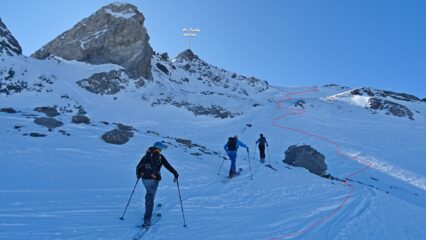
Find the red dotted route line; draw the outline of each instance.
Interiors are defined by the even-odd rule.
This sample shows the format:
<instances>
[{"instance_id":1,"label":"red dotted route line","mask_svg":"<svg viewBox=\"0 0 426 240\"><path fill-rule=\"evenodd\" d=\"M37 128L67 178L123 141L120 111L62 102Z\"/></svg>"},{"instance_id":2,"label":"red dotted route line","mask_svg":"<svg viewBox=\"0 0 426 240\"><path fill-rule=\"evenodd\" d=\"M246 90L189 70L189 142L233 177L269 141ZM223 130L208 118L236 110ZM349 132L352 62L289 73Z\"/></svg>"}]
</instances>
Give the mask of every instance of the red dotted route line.
<instances>
[{"instance_id":1,"label":"red dotted route line","mask_svg":"<svg viewBox=\"0 0 426 240\"><path fill-rule=\"evenodd\" d=\"M310 133L306 131L281 125L280 126L279 121L289 116L296 115L301 115L306 113L306 111L301 109L293 108L287 108L282 106L282 103L288 101L293 100L292 95L308 94L307 93L319 92L319 89L316 87L301 87L302 91L296 92L291 92L285 95L284 99L275 102L275 105L278 110L285 110L287 112L274 118L272 122L273 126L283 129L291 131L321 140L326 142L335 146L336 155L343 157L347 159L356 161L366 165L366 166L350 174L344 178L341 182L344 186L348 187L350 191L339 205L331 212L327 215L318 219L312 223L305 226L299 230L292 232L283 234L279 236L272 238L274 240L290 238L295 237L310 231L329 220L346 204L353 194L354 190L354 187L346 181L348 179L356 175L360 174L366 170L370 167L372 163L363 159L357 157L344 154L340 152L340 148L339 143L328 138L320 135Z\"/></svg>"}]
</instances>

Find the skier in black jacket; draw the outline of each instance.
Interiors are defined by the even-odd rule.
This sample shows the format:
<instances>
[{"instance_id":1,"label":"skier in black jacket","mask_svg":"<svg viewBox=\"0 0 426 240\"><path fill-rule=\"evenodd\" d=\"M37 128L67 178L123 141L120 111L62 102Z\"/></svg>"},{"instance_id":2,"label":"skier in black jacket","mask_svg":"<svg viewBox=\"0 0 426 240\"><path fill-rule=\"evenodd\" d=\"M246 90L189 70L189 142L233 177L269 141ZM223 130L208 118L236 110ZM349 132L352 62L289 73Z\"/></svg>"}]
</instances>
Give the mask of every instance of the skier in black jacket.
<instances>
[{"instance_id":1,"label":"skier in black jacket","mask_svg":"<svg viewBox=\"0 0 426 240\"><path fill-rule=\"evenodd\" d=\"M161 178L160 170L163 165L174 175L174 179L177 180L179 176L177 172L170 164L167 160L160 152L167 147L161 142L155 142L153 146L148 149L145 155L141 160L137 166L136 170L136 174L137 178L141 178L146 190L145 201L145 207L144 222L143 227L149 227L151 224L151 219L153 210L154 202L155 195Z\"/></svg>"},{"instance_id":2,"label":"skier in black jacket","mask_svg":"<svg viewBox=\"0 0 426 240\"><path fill-rule=\"evenodd\" d=\"M258 144L259 151L260 155L260 160L263 164L265 160L265 143L267 147L268 146L269 146L266 139L263 135L264 134L260 134L260 136L258 140L257 139L256 144Z\"/></svg>"}]
</instances>

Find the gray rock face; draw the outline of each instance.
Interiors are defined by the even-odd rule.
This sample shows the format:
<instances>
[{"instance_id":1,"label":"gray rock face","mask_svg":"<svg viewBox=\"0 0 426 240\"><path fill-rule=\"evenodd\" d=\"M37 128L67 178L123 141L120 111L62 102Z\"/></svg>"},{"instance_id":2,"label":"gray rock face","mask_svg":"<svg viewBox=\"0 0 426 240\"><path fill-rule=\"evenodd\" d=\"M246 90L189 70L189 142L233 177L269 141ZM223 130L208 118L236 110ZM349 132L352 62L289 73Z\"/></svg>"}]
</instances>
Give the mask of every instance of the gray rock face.
<instances>
[{"instance_id":1,"label":"gray rock face","mask_svg":"<svg viewBox=\"0 0 426 240\"><path fill-rule=\"evenodd\" d=\"M45 137L48 135L39 133L33 132L32 131L29 135L29 136L34 137Z\"/></svg>"},{"instance_id":2,"label":"gray rock face","mask_svg":"<svg viewBox=\"0 0 426 240\"><path fill-rule=\"evenodd\" d=\"M38 107L34 108L34 111L40 112L45 114L46 116L50 117L54 117L59 115L59 113L56 108L57 107L50 107L46 106L48 107Z\"/></svg>"},{"instance_id":3,"label":"gray rock face","mask_svg":"<svg viewBox=\"0 0 426 240\"><path fill-rule=\"evenodd\" d=\"M180 59L181 59L189 61L191 61L195 59L199 59L199 57L193 53L190 49L188 49L182 52L175 58Z\"/></svg>"},{"instance_id":4,"label":"gray rock face","mask_svg":"<svg viewBox=\"0 0 426 240\"><path fill-rule=\"evenodd\" d=\"M39 125L43 126L49 129L53 129L59 127L63 125L63 122L57 120L53 118L47 117L46 117L35 118L34 123L35 123Z\"/></svg>"},{"instance_id":5,"label":"gray rock face","mask_svg":"<svg viewBox=\"0 0 426 240\"><path fill-rule=\"evenodd\" d=\"M0 18L0 55L2 54L6 54L10 56L17 55L21 55L22 53L22 49L18 42L14 37Z\"/></svg>"},{"instance_id":6,"label":"gray rock face","mask_svg":"<svg viewBox=\"0 0 426 240\"><path fill-rule=\"evenodd\" d=\"M90 124L90 120L87 116L83 115L74 115L72 118L72 123L79 124Z\"/></svg>"},{"instance_id":7,"label":"gray rock face","mask_svg":"<svg viewBox=\"0 0 426 240\"><path fill-rule=\"evenodd\" d=\"M179 108L184 108L191 112L195 115L197 116L202 115L208 115L217 118L225 119L226 118L233 118L237 116L241 115L241 113L234 113L229 111L225 109L220 106L214 105L208 106L196 105L189 102L183 101L176 101L169 97L165 98L159 99L157 99L157 101L151 104L153 106L169 104L175 106Z\"/></svg>"},{"instance_id":8,"label":"gray rock face","mask_svg":"<svg viewBox=\"0 0 426 240\"><path fill-rule=\"evenodd\" d=\"M359 88L351 91L351 94L355 95L366 96L366 95L372 97L376 96L377 97L381 97L388 98L386 97L392 98L398 100L410 102L419 102L422 100L421 99L413 95L405 93L399 93L391 91L366 88L365 87L363 88Z\"/></svg>"},{"instance_id":9,"label":"gray rock face","mask_svg":"<svg viewBox=\"0 0 426 240\"><path fill-rule=\"evenodd\" d=\"M121 124L117 124L117 128L107 132L102 135L102 139L107 143L113 144L120 145L127 143L134 135L132 131L134 128L130 126L128 126Z\"/></svg>"},{"instance_id":10,"label":"gray rock face","mask_svg":"<svg viewBox=\"0 0 426 240\"><path fill-rule=\"evenodd\" d=\"M149 36L146 29L143 24L145 19L135 6L130 4L114 3L103 7L95 13L79 22L71 29L65 32L34 53L32 56L39 59L43 59L52 56L57 56L69 60L74 60L96 64L112 63L120 65L132 72L147 79L152 79L151 68L151 60L153 51L149 43Z\"/></svg>"},{"instance_id":11,"label":"gray rock face","mask_svg":"<svg viewBox=\"0 0 426 240\"><path fill-rule=\"evenodd\" d=\"M94 74L88 78L78 81L77 84L81 87L92 93L103 95L112 95L116 93L125 88L125 87L129 80L125 74L121 71L112 70L114 71L98 73Z\"/></svg>"},{"instance_id":12,"label":"gray rock face","mask_svg":"<svg viewBox=\"0 0 426 240\"><path fill-rule=\"evenodd\" d=\"M386 114L387 114L399 117L406 117L410 119L410 120L414 120L414 115L412 111L406 107L400 104L395 103L387 100L384 100L376 98L371 98L369 99L370 107L371 109L376 110L387 110Z\"/></svg>"},{"instance_id":13,"label":"gray rock face","mask_svg":"<svg viewBox=\"0 0 426 240\"><path fill-rule=\"evenodd\" d=\"M192 141L190 140L185 139L177 138L175 141L179 143L187 146L191 148L192 146Z\"/></svg>"},{"instance_id":14,"label":"gray rock face","mask_svg":"<svg viewBox=\"0 0 426 240\"><path fill-rule=\"evenodd\" d=\"M169 57L167 52L166 52L164 54L163 52L160 56L160 59L163 61L168 61L169 59Z\"/></svg>"},{"instance_id":15,"label":"gray rock face","mask_svg":"<svg viewBox=\"0 0 426 240\"><path fill-rule=\"evenodd\" d=\"M17 111L12 108L2 108L1 107L0 112L11 113L17 113L15 112Z\"/></svg>"},{"instance_id":16,"label":"gray rock face","mask_svg":"<svg viewBox=\"0 0 426 240\"><path fill-rule=\"evenodd\" d=\"M160 70L167 75L169 75L169 70L163 65L159 63L156 63L156 67Z\"/></svg>"},{"instance_id":17,"label":"gray rock face","mask_svg":"<svg viewBox=\"0 0 426 240\"><path fill-rule=\"evenodd\" d=\"M322 176L326 175L327 166L325 163L325 159L324 155L320 153L309 145L305 145L299 146L293 145L288 148L285 152L285 158L283 162L293 166L302 167L317 175Z\"/></svg>"}]
</instances>

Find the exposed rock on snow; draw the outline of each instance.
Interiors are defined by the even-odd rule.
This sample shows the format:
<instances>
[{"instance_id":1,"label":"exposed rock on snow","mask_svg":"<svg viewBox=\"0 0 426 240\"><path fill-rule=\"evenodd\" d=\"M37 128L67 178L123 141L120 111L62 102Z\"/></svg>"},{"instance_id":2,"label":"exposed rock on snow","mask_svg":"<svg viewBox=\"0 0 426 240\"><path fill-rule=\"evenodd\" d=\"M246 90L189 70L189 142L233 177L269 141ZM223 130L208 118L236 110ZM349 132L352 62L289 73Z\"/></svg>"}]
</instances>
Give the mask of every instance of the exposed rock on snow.
<instances>
[{"instance_id":1,"label":"exposed rock on snow","mask_svg":"<svg viewBox=\"0 0 426 240\"><path fill-rule=\"evenodd\" d=\"M78 85L83 88L90 92L97 94L106 95L110 95L114 94L118 92L126 87L129 81L129 77L123 71L119 71L113 70L114 71L98 73L94 74L87 79L83 79L77 82Z\"/></svg>"},{"instance_id":2,"label":"exposed rock on snow","mask_svg":"<svg viewBox=\"0 0 426 240\"><path fill-rule=\"evenodd\" d=\"M367 96L374 97L374 96L387 98L388 97L398 100L413 102L417 102L421 101L419 98L413 95L404 93L399 93L391 91L374 89L368 88L357 88L359 89L352 90L351 93L353 95Z\"/></svg>"},{"instance_id":3,"label":"exposed rock on snow","mask_svg":"<svg viewBox=\"0 0 426 240\"><path fill-rule=\"evenodd\" d=\"M300 108L304 109L304 104L307 103L303 100L297 100L294 104L295 107L302 107Z\"/></svg>"},{"instance_id":4,"label":"exposed rock on snow","mask_svg":"<svg viewBox=\"0 0 426 240\"><path fill-rule=\"evenodd\" d=\"M14 37L0 18L0 55L2 54L6 54L10 56L17 55L21 55L22 51L21 47L18 42Z\"/></svg>"},{"instance_id":5,"label":"exposed rock on snow","mask_svg":"<svg viewBox=\"0 0 426 240\"><path fill-rule=\"evenodd\" d=\"M58 113L57 108L56 106L52 107L45 106L43 107L38 107L34 108L34 111L40 112L45 114L46 116L50 117L54 117L59 115L59 111Z\"/></svg>"},{"instance_id":6,"label":"exposed rock on snow","mask_svg":"<svg viewBox=\"0 0 426 240\"><path fill-rule=\"evenodd\" d=\"M16 73L12 68L8 68L10 69L0 69L0 94L2 93L8 95L12 93L18 93L27 88L28 87L28 83L24 81L20 80L16 81L13 81Z\"/></svg>"},{"instance_id":7,"label":"exposed rock on snow","mask_svg":"<svg viewBox=\"0 0 426 240\"><path fill-rule=\"evenodd\" d=\"M252 77L247 77L226 71L226 70L218 68L209 64L202 60L190 50L188 49L181 53L172 61L176 67L183 70L191 75L194 75L199 81L204 83L208 87L214 86L218 86L231 89L232 91L242 95L248 96L248 92L253 90L259 93L264 91L269 88L268 82Z\"/></svg>"},{"instance_id":8,"label":"exposed rock on snow","mask_svg":"<svg viewBox=\"0 0 426 240\"><path fill-rule=\"evenodd\" d=\"M78 124L82 124L82 123L86 124L90 124L90 120L87 116L79 114L78 115L74 115L72 118L72 123Z\"/></svg>"},{"instance_id":9,"label":"exposed rock on snow","mask_svg":"<svg viewBox=\"0 0 426 240\"><path fill-rule=\"evenodd\" d=\"M169 70L163 65L159 63L156 63L156 67L160 70L167 75L169 75Z\"/></svg>"},{"instance_id":10,"label":"exposed rock on snow","mask_svg":"<svg viewBox=\"0 0 426 240\"><path fill-rule=\"evenodd\" d=\"M47 92L51 92L52 90L45 87L53 84L57 77L53 75L48 75L42 74L35 79L31 79L29 82L27 77L26 79L27 69L25 68L13 68L16 66L10 65L7 67L0 67L0 94L2 93L8 95L15 93L19 93L24 90L40 92L44 91Z\"/></svg>"},{"instance_id":11,"label":"exposed rock on snow","mask_svg":"<svg viewBox=\"0 0 426 240\"><path fill-rule=\"evenodd\" d=\"M192 141L190 140L178 138L176 138L176 142L177 142L184 145L188 146L190 149L192 146Z\"/></svg>"},{"instance_id":12,"label":"exposed rock on snow","mask_svg":"<svg viewBox=\"0 0 426 240\"><path fill-rule=\"evenodd\" d=\"M163 61L168 61L169 59L168 53L166 52L161 54L160 55L160 59Z\"/></svg>"},{"instance_id":13,"label":"exposed rock on snow","mask_svg":"<svg viewBox=\"0 0 426 240\"><path fill-rule=\"evenodd\" d=\"M59 130L60 131L57 131L63 135L68 136L72 136L64 130Z\"/></svg>"},{"instance_id":14,"label":"exposed rock on snow","mask_svg":"<svg viewBox=\"0 0 426 240\"><path fill-rule=\"evenodd\" d=\"M130 4L117 4L113 3L103 7L95 13L79 22L71 29L65 32L31 55L36 58L43 59L53 56L57 56L67 60L74 60L97 64L111 63L120 65L133 72L147 79L152 79L151 68L151 60L153 51L149 43L149 36L146 29L143 24L145 20L143 14L139 12L135 6Z\"/></svg>"},{"instance_id":15,"label":"exposed rock on snow","mask_svg":"<svg viewBox=\"0 0 426 240\"><path fill-rule=\"evenodd\" d=\"M2 108L1 107L0 112L11 113L16 113L17 111L15 109L11 108Z\"/></svg>"},{"instance_id":16,"label":"exposed rock on snow","mask_svg":"<svg viewBox=\"0 0 426 240\"><path fill-rule=\"evenodd\" d=\"M411 109L407 106L412 106L414 105L409 103L418 103L422 101L421 99L413 95L408 94L404 93L398 93L390 91L369 88L363 87L365 88L360 88L330 96L325 99L330 100L337 100L349 103L355 105L370 109L375 113L379 111L383 111L387 114L399 117L406 117L410 119L410 120L414 120L414 115L413 111L420 112L415 109Z\"/></svg>"},{"instance_id":17,"label":"exposed rock on snow","mask_svg":"<svg viewBox=\"0 0 426 240\"><path fill-rule=\"evenodd\" d=\"M34 137L45 137L48 135L39 133L33 132L29 134L29 136Z\"/></svg>"},{"instance_id":18,"label":"exposed rock on snow","mask_svg":"<svg viewBox=\"0 0 426 240\"><path fill-rule=\"evenodd\" d=\"M184 51L177 55L176 59L180 59L188 61L193 61L191 60L198 59L199 61L199 57L192 52L192 50L188 49Z\"/></svg>"},{"instance_id":19,"label":"exposed rock on snow","mask_svg":"<svg viewBox=\"0 0 426 240\"><path fill-rule=\"evenodd\" d=\"M285 152L285 158L283 162L293 166L302 167L317 175L322 176L326 175L327 166L325 163L325 159L324 155L320 153L309 145L305 145L299 146L293 145L288 148Z\"/></svg>"},{"instance_id":20,"label":"exposed rock on snow","mask_svg":"<svg viewBox=\"0 0 426 240\"><path fill-rule=\"evenodd\" d=\"M107 132L102 135L102 139L106 142L111 144L115 144L119 145L127 143L134 135L132 131L135 130L132 126L128 126L121 124L117 124L117 128Z\"/></svg>"},{"instance_id":21,"label":"exposed rock on snow","mask_svg":"<svg viewBox=\"0 0 426 240\"><path fill-rule=\"evenodd\" d=\"M126 125L119 123L117 124L116 124L118 129L119 129L123 131L130 131L128 132L133 131L137 131L134 127Z\"/></svg>"},{"instance_id":22,"label":"exposed rock on snow","mask_svg":"<svg viewBox=\"0 0 426 240\"><path fill-rule=\"evenodd\" d=\"M39 125L43 126L49 129L53 129L59 127L63 125L63 122L62 122L50 117L40 117L35 119L34 122L35 123Z\"/></svg>"},{"instance_id":23,"label":"exposed rock on snow","mask_svg":"<svg viewBox=\"0 0 426 240\"><path fill-rule=\"evenodd\" d=\"M371 98L369 99L370 107L371 109L376 110L387 110L386 114L395 115L393 116L402 117L407 117L412 120L414 120L412 111L406 107L400 104L395 103L387 100L384 100L376 98Z\"/></svg>"},{"instance_id":24,"label":"exposed rock on snow","mask_svg":"<svg viewBox=\"0 0 426 240\"><path fill-rule=\"evenodd\" d=\"M196 105L189 102L183 101L179 101L181 102L176 101L171 98L166 98L162 99L156 99L158 100L151 105L154 106L164 104L169 104L175 106L179 108L185 108L192 113L197 116L200 115L206 115L211 116L217 118L233 118L237 116L241 115L241 113L233 113L219 106L215 105L208 106L208 107L200 105Z\"/></svg>"}]
</instances>

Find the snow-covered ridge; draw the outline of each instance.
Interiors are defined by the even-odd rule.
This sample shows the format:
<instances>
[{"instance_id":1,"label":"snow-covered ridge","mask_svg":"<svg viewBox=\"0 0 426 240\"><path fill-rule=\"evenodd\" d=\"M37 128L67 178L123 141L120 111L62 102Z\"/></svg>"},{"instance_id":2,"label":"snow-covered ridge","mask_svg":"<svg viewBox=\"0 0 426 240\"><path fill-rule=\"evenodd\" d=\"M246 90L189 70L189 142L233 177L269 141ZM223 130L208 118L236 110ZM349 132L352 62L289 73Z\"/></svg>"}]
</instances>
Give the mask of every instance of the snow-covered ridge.
<instances>
[{"instance_id":1,"label":"snow-covered ridge","mask_svg":"<svg viewBox=\"0 0 426 240\"><path fill-rule=\"evenodd\" d=\"M348 90L350 91L345 91L341 93L326 97L323 99L330 101L340 101L348 103L354 105L366 108L368 108L371 106L370 105L369 101L371 97L369 96L365 96L353 95L350 93L354 90Z\"/></svg>"},{"instance_id":2,"label":"snow-covered ridge","mask_svg":"<svg viewBox=\"0 0 426 240\"><path fill-rule=\"evenodd\" d=\"M393 115L399 117L405 117L411 120L415 120L415 114L421 114L420 108L426 101L419 98L413 95L409 94L371 88L361 87L363 88L357 88L322 98L327 101L338 101L372 110L373 114L381 111L389 115Z\"/></svg>"}]
</instances>

